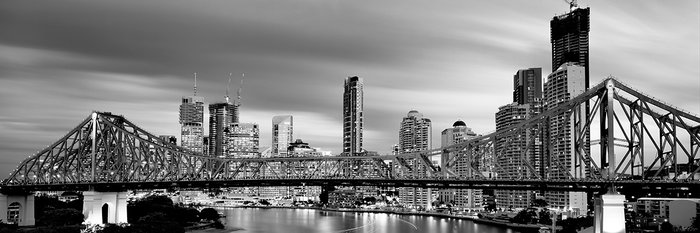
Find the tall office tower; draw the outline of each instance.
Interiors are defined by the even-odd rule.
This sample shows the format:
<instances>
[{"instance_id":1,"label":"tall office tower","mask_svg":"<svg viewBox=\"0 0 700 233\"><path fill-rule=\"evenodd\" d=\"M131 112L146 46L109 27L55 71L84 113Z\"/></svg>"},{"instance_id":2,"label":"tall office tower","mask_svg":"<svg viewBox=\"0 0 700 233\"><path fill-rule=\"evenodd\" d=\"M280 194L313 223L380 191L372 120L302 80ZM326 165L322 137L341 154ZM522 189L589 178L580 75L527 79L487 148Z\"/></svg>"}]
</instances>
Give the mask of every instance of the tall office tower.
<instances>
[{"instance_id":1,"label":"tall office tower","mask_svg":"<svg viewBox=\"0 0 700 233\"><path fill-rule=\"evenodd\" d=\"M225 139L226 141L225 134L229 129L230 124L238 122L237 106L228 102L221 103L209 104L209 150L210 156L221 157L225 157L224 149Z\"/></svg>"},{"instance_id":2,"label":"tall office tower","mask_svg":"<svg viewBox=\"0 0 700 233\"><path fill-rule=\"evenodd\" d=\"M227 132L225 132L226 137L225 144L225 154L227 158L255 158L260 157L259 146L259 128L257 124L253 123L231 123Z\"/></svg>"},{"instance_id":3,"label":"tall office tower","mask_svg":"<svg viewBox=\"0 0 700 233\"><path fill-rule=\"evenodd\" d=\"M551 33L552 55L552 72L556 71L561 65L570 62L585 68L584 88L589 88L589 42L590 20L590 8L578 8L574 3L569 13L553 17L550 23Z\"/></svg>"},{"instance_id":4,"label":"tall office tower","mask_svg":"<svg viewBox=\"0 0 700 233\"><path fill-rule=\"evenodd\" d=\"M259 128L257 124L251 123L230 123L228 129L229 130L224 130L223 155L224 158L260 158L259 145ZM231 194L254 196L259 196L261 192L260 187L236 187L228 189ZM244 177L254 177L256 173L255 169L247 165L245 168L238 171L239 176ZM229 166L230 172L235 172L236 168Z\"/></svg>"},{"instance_id":5,"label":"tall office tower","mask_svg":"<svg viewBox=\"0 0 700 233\"><path fill-rule=\"evenodd\" d=\"M293 138L293 115L282 115L280 116L274 116L272 119L272 146L271 150L272 156L287 157L288 153L287 149L292 142Z\"/></svg>"},{"instance_id":6,"label":"tall office tower","mask_svg":"<svg viewBox=\"0 0 700 233\"><path fill-rule=\"evenodd\" d=\"M432 127L430 119L424 118L422 114L415 110L411 110L403 119L400 126L399 135L399 146L402 153L408 153L431 149ZM405 205L412 207L426 207L431 204L429 189L417 188L401 188L398 195ZM404 176L418 178L425 177L427 169L426 166L416 159L406 159L407 164L414 169L411 174L404 174ZM419 166L415 165L422 164Z\"/></svg>"},{"instance_id":7,"label":"tall office tower","mask_svg":"<svg viewBox=\"0 0 700 233\"><path fill-rule=\"evenodd\" d=\"M534 103L541 100L542 96L542 68L530 68L528 69L524 69L518 70L514 76L513 83L514 81L513 102L519 104L529 104Z\"/></svg>"},{"instance_id":8,"label":"tall office tower","mask_svg":"<svg viewBox=\"0 0 700 233\"><path fill-rule=\"evenodd\" d=\"M343 153L347 155L354 155L362 152L363 138L363 79L356 76L346 78L344 83L343 108Z\"/></svg>"},{"instance_id":9,"label":"tall office tower","mask_svg":"<svg viewBox=\"0 0 700 233\"><path fill-rule=\"evenodd\" d=\"M482 190L478 189L444 189L439 191L439 199L445 203L450 203L457 207L464 208L481 208L482 201ZM464 142L477 136L463 121L459 120L453 123L452 128L448 128L442 131L441 136L441 147L444 147ZM454 171L457 177L467 177L472 176L468 172L469 161L464 157L459 157L455 162ZM443 153L441 157L441 163L443 168L445 167L448 161L457 156L461 156L465 155L466 151L456 151L458 152Z\"/></svg>"},{"instance_id":10,"label":"tall office tower","mask_svg":"<svg viewBox=\"0 0 700 233\"><path fill-rule=\"evenodd\" d=\"M204 154L204 150L205 145L203 141L204 131L203 121L204 117L204 105L203 98L195 95L182 97L179 114L179 122L181 126L181 146L194 152Z\"/></svg>"},{"instance_id":11,"label":"tall office tower","mask_svg":"<svg viewBox=\"0 0 700 233\"><path fill-rule=\"evenodd\" d=\"M588 114L585 106L580 106L579 108L551 116L548 123L548 134L547 140L549 151L549 156L545 162L547 167L546 175L551 179L564 179L568 178L567 173L579 177L587 176L588 171L585 167L578 163L574 156L575 150L575 139L576 135L572 115L577 115L584 119L588 118ZM564 64L548 76L544 86L544 111L552 109L564 103L570 99L586 91L585 80L585 68L572 62ZM574 216L586 214L587 206L586 193L578 192L547 192L545 196L550 207L570 211ZM590 143L586 143L584 148L579 148L584 153L590 154Z\"/></svg>"}]
</instances>

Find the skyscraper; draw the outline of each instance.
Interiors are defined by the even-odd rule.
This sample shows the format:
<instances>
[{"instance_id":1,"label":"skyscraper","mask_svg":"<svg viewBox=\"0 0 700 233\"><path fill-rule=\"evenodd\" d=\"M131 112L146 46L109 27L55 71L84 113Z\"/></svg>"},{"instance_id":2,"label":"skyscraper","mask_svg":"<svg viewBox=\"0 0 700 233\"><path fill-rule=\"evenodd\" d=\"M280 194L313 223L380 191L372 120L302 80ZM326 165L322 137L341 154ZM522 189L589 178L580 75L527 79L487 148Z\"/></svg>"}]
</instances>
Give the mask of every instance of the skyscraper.
<instances>
[{"instance_id":1,"label":"skyscraper","mask_svg":"<svg viewBox=\"0 0 700 233\"><path fill-rule=\"evenodd\" d=\"M271 152L273 156L287 157L288 153L288 148L293 139L293 115L281 115L279 116L274 116L272 119L272 145Z\"/></svg>"},{"instance_id":2,"label":"skyscraper","mask_svg":"<svg viewBox=\"0 0 700 233\"><path fill-rule=\"evenodd\" d=\"M257 124L253 123L231 123L228 132L226 132L225 155L229 158L253 158L260 157L259 146L259 128Z\"/></svg>"},{"instance_id":3,"label":"skyscraper","mask_svg":"<svg viewBox=\"0 0 700 233\"><path fill-rule=\"evenodd\" d=\"M534 103L541 100L542 96L542 68L530 68L528 69L524 69L518 70L514 76L513 82L514 80L513 102L519 104L529 104Z\"/></svg>"},{"instance_id":4,"label":"skyscraper","mask_svg":"<svg viewBox=\"0 0 700 233\"><path fill-rule=\"evenodd\" d=\"M549 151L549 156L545 164L548 168L546 173L550 179L564 179L568 177L567 173L574 175L579 174L577 177L587 176L588 170L574 160L575 147L575 132L574 122L571 117L574 113L584 119L588 117L586 106L581 106L576 109L567 111L550 117L547 132L549 135L547 140ZM572 62L565 63L547 77L547 80L544 85L544 111L551 109L565 103L570 99L586 91L585 82L585 68ZM569 210L579 214L586 214L587 206L586 194L579 192L547 192L546 199L552 208L559 208L565 210ZM582 149L585 153L590 154L590 144L588 142Z\"/></svg>"},{"instance_id":5,"label":"skyscraper","mask_svg":"<svg viewBox=\"0 0 700 233\"><path fill-rule=\"evenodd\" d=\"M209 104L209 150L210 156L225 157L224 146L226 138L225 136L229 129L230 123L238 123L238 110L237 106L228 102L224 102L220 103Z\"/></svg>"},{"instance_id":6,"label":"skyscraper","mask_svg":"<svg viewBox=\"0 0 700 233\"><path fill-rule=\"evenodd\" d=\"M355 76L346 78L344 83L343 108L343 153L349 155L357 154L362 152L363 141L363 80L357 76Z\"/></svg>"},{"instance_id":7,"label":"skyscraper","mask_svg":"<svg viewBox=\"0 0 700 233\"><path fill-rule=\"evenodd\" d=\"M204 148L205 146L203 141L204 131L203 125L204 113L204 103L202 97L194 96L186 96L182 98L179 114L179 122L181 126L181 146L197 153L204 153Z\"/></svg>"},{"instance_id":8,"label":"skyscraper","mask_svg":"<svg viewBox=\"0 0 700 233\"><path fill-rule=\"evenodd\" d=\"M430 119L424 118L422 114L415 110L411 110L403 119L400 125L399 136L399 147L402 153L408 153L432 149L431 145L432 141L432 124ZM430 191L422 188L399 188L399 196L406 206L423 207L427 206L431 203L430 196ZM407 164L414 169L411 174L404 174L404 176L417 178L426 176L427 167L416 159L406 159ZM404 169L398 169L401 171ZM415 165L422 164L419 166Z\"/></svg>"},{"instance_id":9,"label":"skyscraper","mask_svg":"<svg viewBox=\"0 0 700 233\"><path fill-rule=\"evenodd\" d=\"M446 203L452 203L454 206L462 208L480 208L483 201L482 198L482 190L478 189L444 189L440 191L440 200ZM466 124L465 122L459 120L454 122L452 128L448 128L442 131L441 136L441 147L444 147L464 142L477 136ZM471 175L467 171L468 161L464 156L455 161L455 172L458 177L467 177ZM441 157L441 161L442 167L445 167L447 163L451 158L467 152L463 151L455 151L457 152L443 153Z\"/></svg>"},{"instance_id":10,"label":"skyscraper","mask_svg":"<svg viewBox=\"0 0 700 233\"><path fill-rule=\"evenodd\" d=\"M509 179L524 179L531 178L537 175L542 175L541 159L542 155L542 136L540 127L536 125L518 133L498 138L495 145L496 149L499 153L495 161L498 165L498 177ZM495 115L497 130L503 130L519 123L542 112L542 87L541 68L518 69L513 78L513 103L499 107L499 111ZM535 195L535 192L520 190L496 190L495 192L498 208L525 208L529 207Z\"/></svg>"},{"instance_id":11,"label":"skyscraper","mask_svg":"<svg viewBox=\"0 0 700 233\"><path fill-rule=\"evenodd\" d=\"M589 88L589 42L590 20L590 8L578 8L574 3L570 12L562 15L556 16L550 21L552 52L552 72L556 71L561 65L568 62L572 62L577 65L584 67L585 71L584 85L585 89Z\"/></svg>"}]
</instances>

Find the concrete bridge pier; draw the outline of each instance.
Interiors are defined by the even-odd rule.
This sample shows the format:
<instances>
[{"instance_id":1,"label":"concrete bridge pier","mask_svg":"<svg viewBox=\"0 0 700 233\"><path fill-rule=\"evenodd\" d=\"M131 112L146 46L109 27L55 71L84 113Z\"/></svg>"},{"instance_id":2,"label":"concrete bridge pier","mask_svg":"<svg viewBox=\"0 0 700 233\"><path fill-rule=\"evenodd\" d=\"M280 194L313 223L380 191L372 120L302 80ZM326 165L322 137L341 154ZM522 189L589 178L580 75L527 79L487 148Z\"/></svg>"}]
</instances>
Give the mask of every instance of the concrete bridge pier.
<instances>
[{"instance_id":1,"label":"concrete bridge pier","mask_svg":"<svg viewBox=\"0 0 700 233\"><path fill-rule=\"evenodd\" d=\"M127 223L127 192L106 192L86 191L84 194L83 213L85 217L84 224L95 224L118 223Z\"/></svg>"},{"instance_id":2,"label":"concrete bridge pier","mask_svg":"<svg viewBox=\"0 0 700 233\"><path fill-rule=\"evenodd\" d=\"M594 233L626 233L625 219L624 206L625 196L623 195L604 194L594 199L594 209L595 213L594 220Z\"/></svg>"},{"instance_id":3,"label":"concrete bridge pier","mask_svg":"<svg viewBox=\"0 0 700 233\"><path fill-rule=\"evenodd\" d=\"M0 221L7 223L16 223L20 226L31 226L35 225L35 201L33 193L22 195L10 195L0 194Z\"/></svg>"}]
</instances>

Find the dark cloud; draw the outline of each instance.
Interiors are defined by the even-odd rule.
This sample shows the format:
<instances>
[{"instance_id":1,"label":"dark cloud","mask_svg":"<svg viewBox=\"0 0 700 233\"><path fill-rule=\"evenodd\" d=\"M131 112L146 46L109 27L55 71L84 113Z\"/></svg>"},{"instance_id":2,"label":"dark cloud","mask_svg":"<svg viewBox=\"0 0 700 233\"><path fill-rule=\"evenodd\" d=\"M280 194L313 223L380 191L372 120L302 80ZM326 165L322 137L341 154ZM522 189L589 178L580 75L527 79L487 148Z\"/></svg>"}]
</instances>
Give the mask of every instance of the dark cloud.
<instances>
[{"instance_id":1,"label":"dark cloud","mask_svg":"<svg viewBox=\"0 0 700 233\"><path fill-rule=\"evenodd\" d=\"M439 132L460 118L480 134L495 129L493 117L498 107L510 102L512 76L518 68L541 67L546 75L550 69L549 19L568 10L564 2L524 1L473 2L469 1L328 1L324 0L284 1L103 1L0 1L0 110L0 128L4 134L0 139L0 172L6 171L23 158L62 136L95 109L124 115L152 133L178 135L177 111L180 97L192 93L192 72L198 72L198 93L209 102L223 101L229 72L235 73L231 93L235 94L241 72L246 72L241 119L261 124L261 144L270 145L270 117L281 114L294 114L297 135L313 145L339 152L341 137L342 84L344 77L357 74L365 79L366 148L386 153L396 141L399 122L409 110L416 109L433 120L435 146L439 146ZM671 3L624 1L586 1L591 8L591 82L613 75L639 89L693 112L700 112L700 67L700 14L698 1L675 1Z\"/></svg>"}]
</instances>

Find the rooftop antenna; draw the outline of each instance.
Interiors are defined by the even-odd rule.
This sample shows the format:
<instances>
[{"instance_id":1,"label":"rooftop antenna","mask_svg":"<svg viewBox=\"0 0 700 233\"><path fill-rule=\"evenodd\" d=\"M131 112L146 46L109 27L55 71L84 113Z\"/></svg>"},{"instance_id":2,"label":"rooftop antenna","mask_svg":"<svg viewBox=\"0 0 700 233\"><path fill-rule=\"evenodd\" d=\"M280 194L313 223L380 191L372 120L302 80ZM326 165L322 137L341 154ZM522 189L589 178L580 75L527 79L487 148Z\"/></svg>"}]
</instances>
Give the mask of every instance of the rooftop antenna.
<instances>
[{"instance_id":1,"label":"rooftop antenna","mask_svg":"<svg viewBox=\"0 0 700 233\"><path fill-rule=\"evenodd\" d=\"M230 103L229 98L229 92L231 80L232 73L229 73L229 77L227 87L225 99L226 99L226 103Z\"/></svg>"},{"instance_id":2,"label":"rooftop antenna","mask_svg":"<svg viewBox=\"0 0 700 233\"><path fill-rule=\"evenodd\" d=\"M241 94L244 83L245 73L242 73L241 83L240 84L239 88L237 92L237 107L241 106Z\"/></svg>"},{"instance_id":3,"label":"rooftop antenna","mask_svg":"<svg viewBox=\"0 0 700 233\"><path fill-rule=\"evenodd\" d=\"M194 76L194 89L193 87L194 91L194 96L196 96L197 92L197 84L196 86L197 82L197 74L195 71Z\"/></svg>"}]
</instances>

